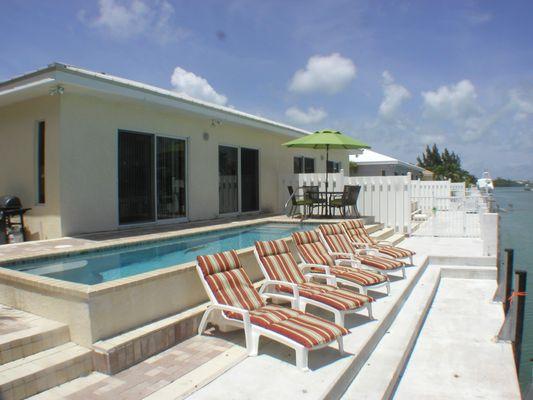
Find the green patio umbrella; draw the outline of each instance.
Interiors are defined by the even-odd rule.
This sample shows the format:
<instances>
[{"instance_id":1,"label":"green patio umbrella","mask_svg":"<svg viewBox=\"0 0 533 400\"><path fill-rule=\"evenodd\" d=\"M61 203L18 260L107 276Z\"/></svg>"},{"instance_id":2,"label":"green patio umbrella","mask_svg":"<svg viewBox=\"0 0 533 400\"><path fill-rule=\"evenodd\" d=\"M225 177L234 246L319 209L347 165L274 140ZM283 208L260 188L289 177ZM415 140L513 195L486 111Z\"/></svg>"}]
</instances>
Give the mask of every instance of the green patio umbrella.
<instances>
[{"instance_id":1,"label":"green patio umbrella","mask_svg":"<svg viewBox=\"0 0 533 400\"><path fill-rule=\"evenodd\" d=\"M329 150L332 149L369 149L370 146L349 136L345 135L338 131L328 130L324 130L320 131L317 131L312 134L282 144L287 147L301 148L322 149L326 149L326 191L328 191L328 172Z\"/></svg>"}]
</instances>

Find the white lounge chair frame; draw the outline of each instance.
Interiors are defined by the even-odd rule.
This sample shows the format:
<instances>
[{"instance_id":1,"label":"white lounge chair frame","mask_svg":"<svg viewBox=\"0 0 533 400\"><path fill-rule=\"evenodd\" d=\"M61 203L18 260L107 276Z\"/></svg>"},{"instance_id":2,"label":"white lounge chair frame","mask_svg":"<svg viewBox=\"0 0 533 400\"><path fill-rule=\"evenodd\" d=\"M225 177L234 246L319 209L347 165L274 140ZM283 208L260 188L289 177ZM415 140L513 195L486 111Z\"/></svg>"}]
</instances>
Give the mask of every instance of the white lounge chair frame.
<instances>
[{"instance_id":1,"label":"white lounge chair frame","mask_svg":"<svg viewBox=\"0 0 533 400\"><path fill-rule=\"evenodd\" d=\"M368 315L371 320L373 319L372 306L370 302L363 306L355 309L347 310L339 310L324 303L300 295L297 284L281 281L271 280L266 269L261 261L256 249L254 247L254 254L262 272L265 278L265 281L259 293L263 294L270 286L283 285L291 287L293 294L292 296L288 294L282 294L276 291L266 293L275 295L278 297L285 297L286 300L291 301L292 305L301 311L305 312L307 305L312 305L330 312L334 314L335 323L344 327L345 316L349 314L354 314L364 309L367 309ZM337 278L333 275L329 274L303 273L308 283L314 277L326 278L328 284L337 287ZM301 270L307 265L302 263L297 265Z\"/></svg>"},{"instance_id":2,"label":"white lounge chair frame","mask_svg":"<svg viewBox=\"0 0 533 400\"><path fill-rule=\"evenodd\" d=\"M209 321L210 314L217 311L218 317L216 323L222 331L228 327L243 328L245 333L246 348L249 356L257 356L260 337L264 336L287 346L295 350L296 366L306 372L309 371L308 364L308 355L309 351L317 350L329 346L333 341L312 347L308 348L293 340L287 337L257 325L252 324L250 318L250 314L248 310L219 303L212 292L210 287L206 280L200 267L196 265L197 272L211 302L201 319L197 333L201 336ZM234 312L242 315L242 320L230 318L225 315L224 311ZM340 354L344 355L343 341L343 337L339 336L336 340ZM273 297L282 297L271 293L263 293L259 290L261 297L265 299ZM271 284L284 284L287 282L281 282L271 281Z\"/></svg>"}]
</instances>

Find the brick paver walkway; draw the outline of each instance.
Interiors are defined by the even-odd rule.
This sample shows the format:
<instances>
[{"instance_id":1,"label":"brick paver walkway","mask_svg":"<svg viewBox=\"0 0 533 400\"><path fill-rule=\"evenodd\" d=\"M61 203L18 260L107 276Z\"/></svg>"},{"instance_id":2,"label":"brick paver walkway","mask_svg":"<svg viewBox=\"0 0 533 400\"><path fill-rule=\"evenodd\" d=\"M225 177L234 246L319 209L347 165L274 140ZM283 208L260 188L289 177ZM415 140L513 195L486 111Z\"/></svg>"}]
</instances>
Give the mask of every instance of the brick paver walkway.
<instances>
[{"instance_id":1,"label":"brick paver walkway","mask_svg":"<svg viewBox=\"0 0 533 400\"><path fill-rule=\"evenodd\" d=\"M135 400L142 399L197 368L230 348L234 344L225 338L209 336L196 336L181 343L136 365L113 376L109 376L95 372L87 377L77 379L32 397L33 400L65 399L72 400L102 400L106 399L119 400Z\"/></svg>"}]
</instances>

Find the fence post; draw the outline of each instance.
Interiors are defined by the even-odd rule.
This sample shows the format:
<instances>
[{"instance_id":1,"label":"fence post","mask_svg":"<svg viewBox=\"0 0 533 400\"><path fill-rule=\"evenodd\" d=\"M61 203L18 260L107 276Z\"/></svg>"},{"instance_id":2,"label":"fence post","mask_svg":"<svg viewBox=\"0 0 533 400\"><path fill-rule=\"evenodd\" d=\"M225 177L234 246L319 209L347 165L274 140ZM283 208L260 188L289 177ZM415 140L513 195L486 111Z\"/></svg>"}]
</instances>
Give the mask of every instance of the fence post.
<instances>
[{"instance_id":1,"label":"fence post","mask_svg":"<svg viewBox=\"0 0 533 400\"><path fill-rule=\"evenodd\" d=\"M517 270L515 274L515 291L513 294L513 301L517 301L516 310L516 326L514 342L515 363L516 363L517 372L519 372L520 364L524 322L525 308L525 301L527 277L527 271Z\"/></svg>"},{"instance_id":2,"label":"fence post","mask_svg":"<svg viewBox=\"0 0 533 400\"><path fill-rule=\"evenodd\" d=\"M514 265L514 249L505 249L506 255L505 278L504 305L504 313L507 314L510 304L510 299L512 287L513 263Z\"/></svg>"}]
</instances>

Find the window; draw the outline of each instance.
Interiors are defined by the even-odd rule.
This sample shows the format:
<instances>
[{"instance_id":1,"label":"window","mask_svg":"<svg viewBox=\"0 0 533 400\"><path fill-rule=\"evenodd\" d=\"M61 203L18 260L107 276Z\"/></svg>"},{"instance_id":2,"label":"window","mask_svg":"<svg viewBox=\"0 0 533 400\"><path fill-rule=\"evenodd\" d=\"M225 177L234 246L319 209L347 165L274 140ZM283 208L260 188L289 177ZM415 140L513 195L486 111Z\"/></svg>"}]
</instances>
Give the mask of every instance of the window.
<instances>
[{"instance_id":1,"label":"window","mask_svg":"<svg viewBox=\"0 0 533 400\"><path fill-rule=\"evenodd\" d=\"M342 168L342 166L341 162L333 161L329 160L327 166L327 172L330 173L339 173Z\"/></svg>"},{"instance_id":2,"label":"window","mask_svg":"<svg viewBox=\"0 0 533 400\"><path fill-rule=\"evenodd\" d=\"M295 174L304 173L314 173L315 171L315 162L314 158L310 158L301 156L296 156L298 157L294 157L294 172Z\"/></svg>"},{"instance_id":3,"label":"window","mask_svg":"<svg viewBox=\"0 0 533 400\"><path fill-rule=\"evenodd\" d=\"M381 173L382 176L386 176L386 171L384 170L382 170Z\"/></svg>"},{"instance_id":4,"label":"window","mask_svg":"<svg viewBox=\"0 0 533 400\"><path fill-rule=\"evenodd\" d=\"M305 173L314 173L315 171L315 160L312 158L304 158L304 167Z\"/></svg>"},{"instance_id":5,"label":"window","mask_svg":"<svg viewBox=\"0 0 533 400\"><path fill-rule=\"evenodd\" d=\"M36 162L37 166L37 198L36 200L38 204L45 204L45 121L39 121L37 128L37 149L36 153L37 158Z\"/></svg>"}]
</instances>

